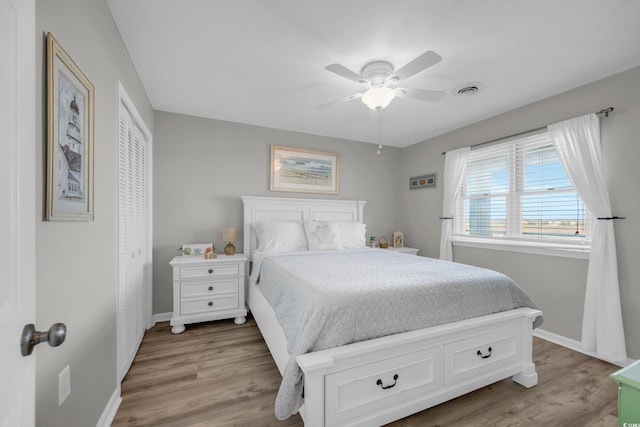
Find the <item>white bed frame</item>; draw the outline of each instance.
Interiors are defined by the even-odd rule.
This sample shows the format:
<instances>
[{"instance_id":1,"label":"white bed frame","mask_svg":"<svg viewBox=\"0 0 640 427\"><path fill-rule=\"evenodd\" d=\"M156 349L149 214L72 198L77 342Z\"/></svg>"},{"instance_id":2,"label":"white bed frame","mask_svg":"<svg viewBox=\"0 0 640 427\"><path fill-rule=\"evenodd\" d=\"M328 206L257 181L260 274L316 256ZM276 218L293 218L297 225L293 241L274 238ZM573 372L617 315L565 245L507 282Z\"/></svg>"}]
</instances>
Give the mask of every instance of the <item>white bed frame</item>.
<instances>
[{"instance_id":1,"label":"white bed frame","mask_svg":"<svg viewBox=\"0 0 640 427\"><path fill-rule=\"evenodd\" d=\"M538 310L522 308L357 343L302 355L296 359L304 374L304 403L300 411L306 427L343 426L379 426L402 418L511 376L513 380L527 388L537 384L537 375L532 359L532 322L542 313ZM242 197L244 205L244 253L250 259L257 245L251 223L270 220L322 220L363 221L364 201L354 201L258 197ZM285 335L277 320L273 310L257 287L246 277L247 302L281 374L289 359Z\"/></svg>"}]
</instances>

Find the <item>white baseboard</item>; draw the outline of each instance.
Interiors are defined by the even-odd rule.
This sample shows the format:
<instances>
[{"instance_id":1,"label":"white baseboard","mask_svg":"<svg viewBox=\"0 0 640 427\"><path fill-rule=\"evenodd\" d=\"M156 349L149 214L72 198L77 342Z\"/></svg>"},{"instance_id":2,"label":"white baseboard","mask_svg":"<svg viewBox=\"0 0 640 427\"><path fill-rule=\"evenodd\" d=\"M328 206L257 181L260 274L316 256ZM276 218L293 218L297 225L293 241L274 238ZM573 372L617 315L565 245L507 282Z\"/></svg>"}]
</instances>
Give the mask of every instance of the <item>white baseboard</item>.
<instances>
[{"instance_id":1,"label":"white baseboard","mask_svg":"<svg viewBox=\"0 0 640 427\"><path fill-rule=\"evenodd\" d=\"M101 416L96 425L96 427L110 427L117 413L117 411L122 401L120 385L118 385L108 402Z\"/></svg>"},{"instance_id":2,"label":"white baseboard","mask_svg":"<svg viewBox=\"0 0 640 427\"><path fill-rule=\"evenodd\" d=\"M173 315L173 313L171 312L167 312L165 313L161 313L153 314L153 321L154 325L159 322L169 321Z\"/></svg>"},{"instance_id":3,"label":"white baseboard","mask_svg":"<svg viewBox=\"0 0 640 427\"><path fill-rule=\"evenodd\" d=\"M537 328L533 331L533 335L539 338L543 339L570 349L587 355L596 358L601 359L594 353L583 350L581 342L576 340L565 337L539 328ZM626 366L636 361L633 359L627 358L627 363L628 364L624 365L606 360L604 361L620 366Z\"/></svg>"}]
</instances>

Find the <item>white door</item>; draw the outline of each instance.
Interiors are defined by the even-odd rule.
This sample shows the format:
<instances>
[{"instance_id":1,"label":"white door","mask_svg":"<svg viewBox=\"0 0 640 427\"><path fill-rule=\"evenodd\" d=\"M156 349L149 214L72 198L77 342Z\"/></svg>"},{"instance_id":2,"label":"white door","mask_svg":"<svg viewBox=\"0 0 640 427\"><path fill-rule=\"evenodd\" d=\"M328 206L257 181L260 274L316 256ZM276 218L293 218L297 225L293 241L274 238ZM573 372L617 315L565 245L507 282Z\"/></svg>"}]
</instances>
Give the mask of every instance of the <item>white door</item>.
<instances>
[{"instance_id":1,"label":"white door","mask_svg":"<svg viewBox=\"0 0 640 427\"><path fill-rule=\"evenodd\" d=\"M119 275L118 300L118 381L122 381L132 363L144 335L145 329L150 326L151 302L151 272L150 239L151 235L150 202L150 188L149 153L151 136L121 84L120 86L119 125L119 188Z\"/></svg>"},{"instance_id":2,"label":"white door","mask_svg":"<svg viewBox=\"0 0 640 427\"><path fill-rule=\"evenodd\" d=\"M32 427L35 423L35 356L22 357L20 351L20 335L25 324L35 323L35 224L36 218L35 143L35 1L0 1L0 133L0 261L1 282L0 295L0 427L11 426Z\"/></svg>"}]
</instances>

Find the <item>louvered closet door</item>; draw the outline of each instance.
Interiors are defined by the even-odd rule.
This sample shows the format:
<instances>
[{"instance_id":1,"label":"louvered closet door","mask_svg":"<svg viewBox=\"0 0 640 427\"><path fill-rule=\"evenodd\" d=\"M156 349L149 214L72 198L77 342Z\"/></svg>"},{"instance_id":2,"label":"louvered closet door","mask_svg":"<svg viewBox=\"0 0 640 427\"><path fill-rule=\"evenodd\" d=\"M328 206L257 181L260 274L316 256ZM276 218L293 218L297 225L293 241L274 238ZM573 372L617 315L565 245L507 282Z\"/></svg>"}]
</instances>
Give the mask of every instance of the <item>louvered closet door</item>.
<instances>
[{"instance_id":1,"label":"louvered closet door","mask_svg":"<svg viewBox=\"0 0 640 427\"><path fill-rule=\"evenodd\" d=\"M146 142L145 135L135 121L126 105L121 102L120 109L119 150L119 290L118 298L119 310L118 326L119 330L118 353L118 369L119 381L123 378L132 363L145 331L146 304L148 300L146 286L147 234L147 199Z\"/></svg>"}]
</instances>

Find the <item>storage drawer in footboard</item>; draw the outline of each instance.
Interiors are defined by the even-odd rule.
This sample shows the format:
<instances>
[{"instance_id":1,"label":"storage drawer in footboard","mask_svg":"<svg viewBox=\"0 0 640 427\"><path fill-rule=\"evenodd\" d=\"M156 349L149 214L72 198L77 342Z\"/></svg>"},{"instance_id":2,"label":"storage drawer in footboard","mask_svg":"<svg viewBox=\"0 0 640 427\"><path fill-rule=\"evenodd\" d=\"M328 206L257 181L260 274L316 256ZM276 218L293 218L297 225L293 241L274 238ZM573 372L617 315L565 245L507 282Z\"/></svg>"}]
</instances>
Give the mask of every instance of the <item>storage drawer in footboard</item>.
<instances>
[{"instance_id":1,"label":"storage drawer in footboard","mask_svg":"<svg viewBox=\"0 0 640 427\"><path fill-rule=\"evenodd\" d=\"M442 382L441 365L441 357L442 347L438 346L412 352L350 369L330 374L325 377L325 407L326 425L331 426L366 415L370 415L414 398L418 398L428 392L439 388Z\"/></svg>"},{"instance_id":2,"label":"storage drawer in footboard","mask_svg":"<svg viewBox=\"0 0 640 427\"><path fill-rule=\"evenodd\" d=\"M444 385L451 385L476 379L493 373L497 370L520 364L522 351L521 340L521 331L519 327L511 327L496 330L492 332L482 334L449 343L444 346Z\"/></svg>"}]
</instances>

